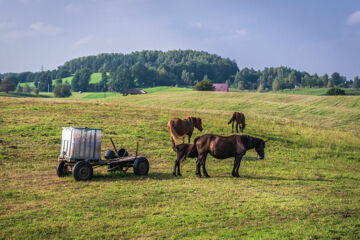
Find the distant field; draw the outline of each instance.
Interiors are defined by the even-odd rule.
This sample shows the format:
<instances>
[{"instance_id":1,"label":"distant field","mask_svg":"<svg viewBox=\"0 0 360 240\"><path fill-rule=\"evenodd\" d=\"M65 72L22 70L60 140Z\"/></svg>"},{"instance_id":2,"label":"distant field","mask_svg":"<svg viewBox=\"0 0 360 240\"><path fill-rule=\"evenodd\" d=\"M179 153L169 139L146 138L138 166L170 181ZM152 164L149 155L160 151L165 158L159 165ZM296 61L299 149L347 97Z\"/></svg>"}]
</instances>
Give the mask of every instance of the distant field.
<instances>
[{"instance_id":1,"label":"distant field","mask_svg":"<svg viewBox=\"0 0 360 240\"><path fill-rule=\"evenodd\" d=\"M89 83L93 84L94 83L99 83L101 80L101 73L92 73L90 77L90 79ZM63 83L67 83L66 82L71 85L71 82L74 76L73 74L72 76L68 77L62 79ZM34 84L34 82L29 82L25 83L20 83L21 86L25 86L23 85L27 84L31 87L35 87ZM52 80L52 84L55 85L55 81L57 80Z\"/></svg>"},{"instance_id":2,"label":"distant field","mask_svg":"<svg viewBox=\"0 0 360 240\"><path fill-rule=\"evenodd\" d=\"M85 99L88 95L104 93L76 93L69 99L12 98L0 96L0 239L255 239L360 239L360 96L335 97L243 92L231 93L184 91L180 92L158 92L149 94L126 96L119 95L108 98ZM227 123L233 110L244 112L247 118L246 134L268 139L265 160L256 163L257 156L253 150L247 153L240 167L240 178L231 178L233 159L217 160L209 155L207 165L211 179L195 178L195 159L187 159L182 166L183 177L174 177L171 173L176 155L172 150L166 124L171 117L199 116L203 119L203 133L195 130L193 137L208 133L231 135L231 128ZM93 180L88 182L75 182L72 177L58 178L54 172L60 147L61 131L62 126L72 126L102 128L102 152L112 148L109 137L113 138L117 146L127 148L130 153L135 153L137 136L142 136L139 152L150 160L150 174L146 177L136 177L131 170L125 175L118 173L107 173L105 168L96 168Z\"/></svg>"},{"instance_id":3,"label":"distant field","mask_svg":"<svg viewBox=\"0 0 360 240\"><path fill-rule=\"evenodd\" d=\"M286 89L278 91L275 92L277 93L291 94L308 95L315 95L319 96L321 95L325 95L329 88L297 88L290 90L291 89ZM354 89L342 88L344 89L346 94L349 95L360 95L360 89Z\"/></svg>"},{"instance_id":4,"label":"distant field","mask_svg":"<svg viewBox=\"0 0 360 240\"><path fill-rule=\"evenodd\" d=\"M177 92L192 91L192 88L173 87L165 86L163 86L161 87L148 88L142 89L148 93L167 92Z\"/></svg>"}]
</instances>

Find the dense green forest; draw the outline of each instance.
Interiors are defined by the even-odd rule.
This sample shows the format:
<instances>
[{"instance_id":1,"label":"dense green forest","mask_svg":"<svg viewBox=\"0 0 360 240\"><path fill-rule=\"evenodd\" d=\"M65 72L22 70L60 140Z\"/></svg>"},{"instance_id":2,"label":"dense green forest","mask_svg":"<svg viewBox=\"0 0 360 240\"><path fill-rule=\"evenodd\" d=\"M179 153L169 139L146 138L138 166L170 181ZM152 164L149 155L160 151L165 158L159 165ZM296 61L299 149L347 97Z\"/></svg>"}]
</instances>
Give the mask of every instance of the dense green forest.
<instances>
[{"instance_id":1,"label":"dense green forest","mask_svg":"<svg viewBox=\"0 0 360 240\"><path fill-rule=\"evenodd\" d=\"M74 76L70 84L73 91L122 91L129 88L163 86L192 86L204 79L217 83L228 83L231 87L244 90L256 90L263 91L272 90L291 89L298 86L305 87L330 87L334 86L345 87L359 87L358 76L349 81L343 76L336 72L320 76L282 66L266 68L261 71L247 68L239 69L235 61L202 51L184 50L175 50L166 52L158 51L141 51L128 54L117 53L103 54L77 58L66 62L56 70L40 72L29 72L0 74L0 79L6 80L6 84L12 84L16 87L18 83L31 82L41 91L52 91L53 87L52 80L57 79L56 83L61 84L63 78ZM89 83L91 74L98 72L103 73L100 83Z\"/></svg>"}]
</instances>

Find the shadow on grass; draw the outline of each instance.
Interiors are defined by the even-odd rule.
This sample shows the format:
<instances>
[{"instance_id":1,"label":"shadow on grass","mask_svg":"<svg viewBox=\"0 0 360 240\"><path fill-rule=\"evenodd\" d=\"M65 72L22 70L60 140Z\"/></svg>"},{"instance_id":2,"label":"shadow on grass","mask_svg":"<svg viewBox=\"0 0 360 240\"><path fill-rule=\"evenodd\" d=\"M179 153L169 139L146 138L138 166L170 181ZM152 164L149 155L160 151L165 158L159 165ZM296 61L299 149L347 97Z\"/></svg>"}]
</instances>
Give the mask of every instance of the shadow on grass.
<instances>
[{"instance_id":1,"label":"shadow on grass","mask_svg":"<svg viewBox=\"0 0 360 240\"><path fill-rule=\"evenodd\" d=\"M176 179L172 173L168 173L152 172L145 176L138 176L131 172L126 173L126 174L122 172L113 172L109 173L95 173L91 181L104 181L125 180L144 180L148 179L157 180L163 180Z\"/></svg>"},{"instance_id":2,"label":"shadow on grass","mask_svg":"<svg viewBox=\"0 0 360 240\"><path fill-rule=\"evenodd\" d=\"M6 97L23 98L52 98L51 96L45 95L36 95L29 93L17 93L13 92L7 93L2 92L1 91L0 96Z\"/></svg>"},{"instance_id":3,"label":"shadow on grass","mask_svg":"<svg viewBox=\"0 0 360 240\"><path fill-rule=\"evenodd\" d=\"M334 182L334 180L327 179L321 178L300 178L302 177L294 178L286 178L274 176L257 176L245 175L241 175L240 179L241 178L252 179L257 179L272 180L289 181L306 181L323 182Z\"/></svg>"}]
</instances>

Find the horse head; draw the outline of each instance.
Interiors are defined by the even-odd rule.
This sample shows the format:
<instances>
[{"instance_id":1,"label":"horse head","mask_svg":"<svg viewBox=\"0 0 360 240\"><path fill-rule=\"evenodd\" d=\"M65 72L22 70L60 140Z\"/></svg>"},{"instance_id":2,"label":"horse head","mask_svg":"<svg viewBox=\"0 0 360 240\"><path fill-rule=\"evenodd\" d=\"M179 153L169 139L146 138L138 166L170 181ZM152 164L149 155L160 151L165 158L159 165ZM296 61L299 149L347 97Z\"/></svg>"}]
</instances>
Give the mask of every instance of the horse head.
<instances>
[{"instance_id":1,"label":"horse head","mask_svg":"<svg viewBox=\"0 0 360 240\"><path fill-rule=\"evenodd\" d=\"M259 156L259 157L261 160L264 159L265 155L264 148L265 150L265 141L261 139L258 139L258 141L256 143L255 149Z\"/></svg>"},{"instance_id":2,"label":"horse head","mask_svg":"<svg viewBox=\"0 0 360 240\"><path fill-rule=\"evenodd\" d=\"M200 131L202 131L203 130L202 126L202 122L201 118L191 117L189 117L189 118L193 125L195 127Z\"/></svg>"}]
</instances>

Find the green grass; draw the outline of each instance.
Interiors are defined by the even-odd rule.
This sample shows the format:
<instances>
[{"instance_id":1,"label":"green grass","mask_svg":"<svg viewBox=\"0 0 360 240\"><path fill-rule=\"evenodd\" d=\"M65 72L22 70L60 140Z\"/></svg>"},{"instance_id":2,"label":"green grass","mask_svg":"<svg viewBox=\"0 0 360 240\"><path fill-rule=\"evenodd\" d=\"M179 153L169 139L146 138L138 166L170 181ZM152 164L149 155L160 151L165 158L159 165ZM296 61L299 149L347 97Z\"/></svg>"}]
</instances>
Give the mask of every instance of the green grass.
<instances>
[{"instance_id":1,"label":"green grass","mask_svg":"<svg viewBox=\"0 0 360 240\"><path fill-rule=\"evenodd\" d=\"M278 91L275 92L278 93L289 94L308 95L314 95L318 96L325 95L329 88L296 88L294 89L286 89ZM345 91L346 95L360 95L360 89L353 89L343 88Z\"/></svg>"},{"instance_id":2,"label":"green grass","mask_svg":"<svg viewBox=\"0 0 360 240\"><path fill-rule=\"evenodd\" d=\"M192 89L190 88L175 87L163 86L162 87L158 87L148 88L142 89L145 91L149 94L151 93L166 92L179 92L192 91Z\"/></svg>"},{"instance_id":3,"label":"green grass","mask_svg":"<svg viewBox=\"0 0 360 240\"><path fill-rule=\"evenodd\" d=\"M10 98L0 96L0 239L87 239L91 238L114 239L332 239L360 239L360 233L360 158L360 96L335 97L258 93L222 93L185 91L181 92L158 92L151 94L128 96L115 96L111 98L83 99L84 94L76 94L70 99ZM209 133L231 135L231 127L226 124L233 111L243 111L247 118L247 126L244 133L268 139L265 160L255 163L256 151L249 151L241 163L240 178L231 178L233 159L218 160L208 156L207 169L212 178L195 178L195 159L187 159L182 166L183 177L173 177L171 173L176 155L171 149L171 143L166 127L168 120L173 117L200 116L203 120L203 133L195 131L193 136ZM103 128L102 155L106 149L112 149L109 137L113 138L117 146L125 147L131 153L135 153L137 137L141 134L140 153L150 160L150 171L148 177L136 177L130 169L126 175L119 173L106 173L106 168L96 168L93 180L86 182L75 182L72 177L59 178L54 174L60 147L61 126L71 126Z\"/></svg>"}]
</instances>

